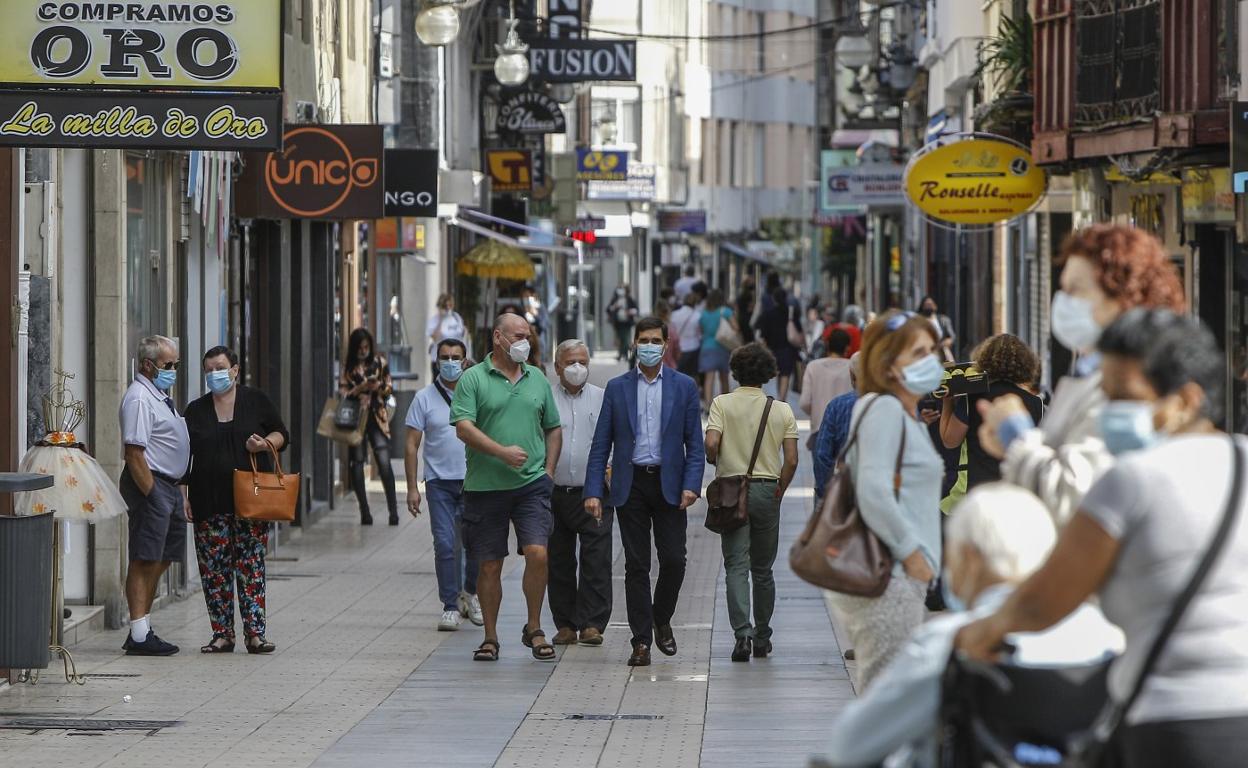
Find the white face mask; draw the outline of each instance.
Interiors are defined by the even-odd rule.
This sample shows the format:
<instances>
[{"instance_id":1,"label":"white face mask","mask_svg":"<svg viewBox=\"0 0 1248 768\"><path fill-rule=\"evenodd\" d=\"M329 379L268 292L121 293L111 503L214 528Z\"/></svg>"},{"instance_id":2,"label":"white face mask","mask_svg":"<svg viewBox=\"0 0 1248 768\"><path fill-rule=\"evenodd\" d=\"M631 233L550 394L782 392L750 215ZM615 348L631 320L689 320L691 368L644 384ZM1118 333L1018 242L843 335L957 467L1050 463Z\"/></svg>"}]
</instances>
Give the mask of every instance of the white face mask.
<instances>
[{"instance_id":1,"label":"white face mask","mask_svg":"<svg viewBox=\"0 0 1248 768\"><path fill-rule=\"evenodd\" d=\"M511 344L508 350L509 357L514 362L520 364L525 363L529 357L531 348L530 343L527 339L525 339Z\"/></svg>"},{"instance_id":2,"label":"white face mask","mask_svg":"<svg viewBox=\"0 0 1248 768\"><path fill-rule=\"evenodd\" d=\"M1093 306L1090 301L1072 296L1064 291L1058 291L1053 300L1051 312L1051 326L1054 337L1067 348L1077 352L1089 352L1093 350L1103 330L1093 317Z\"/></svg>"},{"instance_id":3,"label":"white face mask","mask_svg":"<svg viewBox=\"0 0 1248 768\"><path fill-rule=\"evenodd\" d=\"M587 382L589 373L588 369L584 364L578 363L574 363L564 368L564 377L567 383L574 387L578 387L583 385Z\"/></svg>"}]
</instances>

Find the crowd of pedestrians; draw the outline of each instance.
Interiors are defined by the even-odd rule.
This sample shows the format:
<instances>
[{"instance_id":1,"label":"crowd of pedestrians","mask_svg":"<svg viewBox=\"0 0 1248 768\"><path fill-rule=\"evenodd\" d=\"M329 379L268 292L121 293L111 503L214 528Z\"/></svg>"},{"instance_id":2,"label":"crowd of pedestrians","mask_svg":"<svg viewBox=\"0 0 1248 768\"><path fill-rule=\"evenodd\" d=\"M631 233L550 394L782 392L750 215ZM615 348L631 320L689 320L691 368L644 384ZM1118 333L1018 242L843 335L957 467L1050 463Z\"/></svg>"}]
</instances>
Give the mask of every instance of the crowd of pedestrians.
<instances>
[{"instance_id":1,"label":"crowd of pedestrians","mask_svg":"<svg viewBox=\"0 0 1248 768\"><path fill-rule=\"evenodd\" d=\"M617 525L623 548L631 666L650 665L652 647L671 657L680 650L673 626L687 567L688 510L703 496L707 462L719 486L742 489L720 533L735 663L772 655L781 505L799 465L798 426L788 389L810 419L815 515L856 529L877 546L886 568L880 590L828 593L856 660L860 697L832 722L824 766L953 765L948 757L1001 747L974 709L985 689L972 683L985 667L1032 676L1026 706L1062 709L1062 723L1090 707L1100 724L1028 736L1023 753L1051 765L1097 748L1129 766L1237 766L1248 741L1248 586L1243 440L1223 433L1226 371L1218 341L1186 308L1181 280L1160 242L1125 225L1096 225L1070 235L1061 250L1061 287L1052 303L1052 333L1077 359L1049 397L1037 352L1009 333L965 345L933 298L868 317L860 308L802 307L771 274L760 291L749 278L731 298L687 270L646 316L624 286L607 307L628 369L601 388L590 383L591 351L581 339L556 340L553 384L537 364L535 312L505 311L494 322L489 350L476 362L448 296L430 323L435 380L416 395L406 415L407 510L430 515L444 631L457 630L464 618L483 628L474 660L496 662L505 649L498 622L511 530L525 562L522 587L528 615L519 639L536 661L555 661L557 645L603 646L613 610L612 546ZM179 361L175 342L155 336L140 344L138 373L119 414L126 450L121 489L130 508L129 654L176 654L151 628L150 608L157 578L179 554L192 520L213 634L203 653L232 652L236 598L249 652L271 653L264 622L265 526L235 517L225 477L284 450L290 437L264 394L239 385L237 358L228 348L211 349L202 362L208 393L179 415L168 395ZM350 335L339 394L359 404L361 430L349 461L362 524L372 524L362 474L372 447L393 525L398 503L388 449L393 403L388 363L363 328ZM855 568L869 547L828 548L830 567ZM1079 706L1060 696L1066 668L1084 670ZM852 487L853 517L840 520L845 501L832 487ZM541 618L547 597L555 624L549 640Z\"/></svg>"}]
</instances>

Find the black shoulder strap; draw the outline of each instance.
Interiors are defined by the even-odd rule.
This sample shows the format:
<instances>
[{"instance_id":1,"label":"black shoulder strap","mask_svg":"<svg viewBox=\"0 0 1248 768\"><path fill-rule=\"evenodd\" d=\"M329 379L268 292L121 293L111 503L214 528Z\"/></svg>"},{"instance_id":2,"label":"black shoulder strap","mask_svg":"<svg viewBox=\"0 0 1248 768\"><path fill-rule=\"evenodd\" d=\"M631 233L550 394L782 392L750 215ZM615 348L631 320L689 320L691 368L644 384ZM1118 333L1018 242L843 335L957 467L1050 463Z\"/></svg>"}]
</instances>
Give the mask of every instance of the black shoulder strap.
<instances>
[{"instance_id":1,"label":"black shoulder strap","mask_svg":"<svg viewBox=\"0 0 1248 768\"><path fill-rule=\"evenodd\" d=\"M439 380L435 378L434 385L438 392L449 407L452 407L452 399Z\"/></svg>"},{"instance_id":2,"label":"black shoulder strap","mask_svg":"<svg viewBox=\"0 0 1248 768\"><path fill-rule=\"evenodd\" d=\"M765 434L768 423L769 414L774 401L774 397L768 396L763 410L762 417L757 432L755 441L746 474L748 476L752 476Z\"/></svg>"},{"instance_id":3,"label":"black shoulder strap","mask_svg":"<svg viewBox=\"0 0 1248 768\"><path fill-rule=\"evenodd\" d=\"M1233 457L1232 482L1228 501L1218 528L1189 582L1176 600L1166 621L1151 647L1130 695L1116 709L1117 719L1120 723L1142 692L1147 679L1159 660L1171 636L1182 620L1190 604L1203 585L1225 547L1237 519L1242 500L1244 468L1243 448L1238 439L1232 436Z\"/></svg>"}]
</instances>

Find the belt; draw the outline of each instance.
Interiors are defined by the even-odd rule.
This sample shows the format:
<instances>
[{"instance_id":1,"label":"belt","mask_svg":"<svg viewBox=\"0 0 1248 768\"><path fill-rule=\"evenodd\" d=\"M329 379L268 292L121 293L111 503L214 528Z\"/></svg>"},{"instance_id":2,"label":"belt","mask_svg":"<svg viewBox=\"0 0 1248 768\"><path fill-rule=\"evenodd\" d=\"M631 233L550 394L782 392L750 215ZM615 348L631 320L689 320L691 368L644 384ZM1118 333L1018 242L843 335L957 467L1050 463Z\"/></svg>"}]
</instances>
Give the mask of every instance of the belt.
<instances>
[{"instance_id":1,"label":"belt","mask_svg":"<svg viewBox=\"0 0 1248 768\"><path fill-rule=\"evenodd\" d=\"M563 486L555 485L554 491L567 494L568 495L582 495L583 491L583 486Z\"/></svg>"},{"instance_id":2,"label":"belt","mask_svg":"<svg viewBox=\"0 0 1248 768\"><path fill-rule=\"evenodd\" d=\"M640 472L648 474L657 474L661 472L662 466L661 464L649 465L632 464L634 470Z\"/></svg>"},{"instance_id":3,"label":"belt","mask_svg":"<svg viewBox=\"0 0 1248 768\"><path fill-rule=\"evenodd\" d=\"M159 472L151 471L153 477L164 481L172 485L179 485L181 481L168 475Z\"/></svg>"}]
</instances>

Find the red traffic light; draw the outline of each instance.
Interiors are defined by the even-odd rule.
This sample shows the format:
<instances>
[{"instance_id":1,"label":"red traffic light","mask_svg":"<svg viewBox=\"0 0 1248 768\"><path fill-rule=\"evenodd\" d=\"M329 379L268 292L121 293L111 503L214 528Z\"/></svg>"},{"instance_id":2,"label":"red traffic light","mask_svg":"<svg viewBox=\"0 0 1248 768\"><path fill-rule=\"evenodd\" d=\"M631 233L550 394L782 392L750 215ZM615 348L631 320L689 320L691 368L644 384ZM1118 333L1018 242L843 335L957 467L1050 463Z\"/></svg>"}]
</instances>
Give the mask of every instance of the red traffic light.
<instances>
[{"instance_id":1,"label":"red traffic light","mask_svg":"<svg viewBox=\"0 0 1248 768\"><path fill-rule=\"evenodd\" d=\"M597 234L592 230L573 230L570 235L573 240L582 242L591 245L595 244L597 240Z\"/></svg>"}]
</instances>

